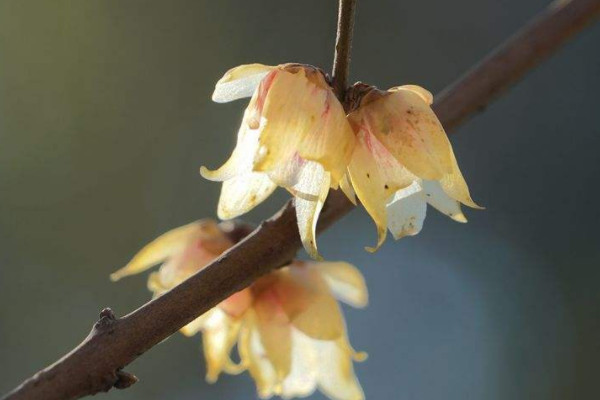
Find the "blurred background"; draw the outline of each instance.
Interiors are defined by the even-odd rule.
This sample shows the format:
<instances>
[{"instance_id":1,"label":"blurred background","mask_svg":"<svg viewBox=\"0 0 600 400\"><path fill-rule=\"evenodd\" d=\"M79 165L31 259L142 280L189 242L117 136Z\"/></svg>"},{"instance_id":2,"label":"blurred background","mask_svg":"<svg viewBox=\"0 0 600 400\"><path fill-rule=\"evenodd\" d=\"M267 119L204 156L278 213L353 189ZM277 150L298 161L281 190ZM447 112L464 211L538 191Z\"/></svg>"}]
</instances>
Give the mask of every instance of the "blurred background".
<instances>
[{"instance_id":1,"label":"blurred background","mask_svg":"<svg viewBox=\"0 0 600 400\"><path fill-rule=\"evenodd\" d=\"M337 9L336 0L304 0L40 1L0 0L0 386L0 394L68 351L87 334L102 307L110 306L121 316L149 300L145 275L110 284L108 274L126 263L141 246L163 232L196 219L214 216L220 185L201 179L198 166L217 167L232 150L245 101L220 106L209 101L214 84L228 68L245 63L301 62L331 68ZM430 209L422 234L387 244L373 256L362 249L375 242L375 228L363 210L357 210L320 238L320 250L329 260L345 259L363 268L372 298L367 310L345 309L353 345L371 356L355 369L369 399L524 399L533 400L598 398L600 303L600 213L597 209L600 135L597 94L600 89L599 25L587 30L480 115L461 127L451 139L474 198L488 208L484 211L467 211L468 225L457 224ZM358 5L351 78L386 87L415 82L437 93L547 4L547 0L362 1ZM142 380L135 387L99 396L114 399L247 399L257 397L250 376L222 376L216 385L206 384L199 337L187 339L178 334L150 351L128 368ZM246 217L256 223L279 208L288 196L281 191Z\"/></svg>"}]
</instances>

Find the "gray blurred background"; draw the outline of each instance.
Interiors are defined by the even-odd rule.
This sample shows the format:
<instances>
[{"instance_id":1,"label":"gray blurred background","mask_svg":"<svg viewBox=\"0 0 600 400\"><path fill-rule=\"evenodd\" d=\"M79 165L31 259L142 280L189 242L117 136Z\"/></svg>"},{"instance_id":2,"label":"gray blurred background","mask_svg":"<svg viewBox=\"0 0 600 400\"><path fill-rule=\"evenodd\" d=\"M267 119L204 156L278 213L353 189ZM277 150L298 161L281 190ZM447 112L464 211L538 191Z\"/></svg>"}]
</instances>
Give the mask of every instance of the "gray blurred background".
<instances>
[{"instance_id":1,"label":"gray blurred background","mask_svg":"<svg viewBox=\"0 0 600 400\"><path fill-rule=\"evenodd\" d=\"M199 165L219 166L230 153L245 101L220 106L209 101L214 83L230 67L249 62L272 64L294 61L330 68L337 8L334 0L41 1L0 0L0 392L4 392L72 348L87 334L100 309L109 305L121 316L149 299L144 275L110 284L108 274L124 264L141 246L165 230L214 214L220 186L198 176ZM371 303L366 311L346 309L352 343L371 357L355 369L369 399L529 399L597 399L599 395L600 262L599 155L600 25L584 32L481 115L466 123L451 140L475 199L488 210L468 213L469 225L458 224L431 211L420 236L386 244L375 256L362 249L375 241L375 228L363 210L356 211L320 238L321 251L329 260L346 259L363 268L370 289ZM417 82L436 93L547 4L545 0L359 1L351 77L384 87ZM215 386L206 384L199 336L188 340L177 334L127 368L141 379L133 388L99 396L115 399L255 399L251 378L223 376ZM281 192L246 217L256 223L277 209L287 196Z\"/></svg>"}]
</instances>

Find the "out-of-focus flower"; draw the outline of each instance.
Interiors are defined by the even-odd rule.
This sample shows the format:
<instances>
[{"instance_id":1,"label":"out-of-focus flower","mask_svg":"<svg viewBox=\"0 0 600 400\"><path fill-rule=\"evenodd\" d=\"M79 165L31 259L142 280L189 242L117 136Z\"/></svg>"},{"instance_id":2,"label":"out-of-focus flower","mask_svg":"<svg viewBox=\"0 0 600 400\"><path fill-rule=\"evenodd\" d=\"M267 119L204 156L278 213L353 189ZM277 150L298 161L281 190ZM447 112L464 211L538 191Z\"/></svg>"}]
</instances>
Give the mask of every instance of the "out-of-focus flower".
<instances>
[{"instance_id":1,"label":"out-of-focus flower","mask_svg":"<svg viewBox=\"0 0 600 400\"><path fill-rule=\"evenodd\" d=\"M363 399L364 395L353 370L353 361L363 360L365 355L354 351L349 343L344 318L336 299L356 307L365 307L368 301L366 285L360 272L352 265L342 262L324 262L318 263L296 261L259 279L249 287L231 296L180 330L188 337L202 331L204 353L207 364L207 381L214 382L222 372L236 374L248 369L255 381L260 398L268 398L276 394L285 398L307 396L318 388L332 399L349 400ZM158 263L163 262L159 270L150 275L148 286L155 296L162 294L205 266L232 244L213 220L202 220L170 231L144 247L127 266L110 276L114 280L143 271ZM240 357L240 363L232 362L230 354L236 343Z\"/></svg>"},{"instance_id":2,"label":"out-of-focus flower","mask_svg":"<svg viewBox=\"0 0 600 400\"><path fill-rule=\"evenodd\" d=\"M430 106L433 100L432 94L419 86L409 85L392 88L385 92L372 88L363 96L357 108L347 116L356 134L357 141L348 167L349 181L342 181L341 187L354 203L356 195L375 222L378 233L377 247L366 249L373 251L384 243L388 227L396 239L409 235L415 235L420 231L425 217L427 203L458 222L467 222L460 208L460 203L475 208L479 208L471 198L467 185L458 167L451 145L443 128Z\"/></svg>"},{"instance_id":3,"label":"out-of-focus flower","mask_svg":"<svg viewBox=\"0 0 600 400\"><path fill-rule=\"evenodd\" d=\"M337 188L345 172L354 146L355 136L346 118L345 113L322 72L315 67L297 64L286 64L275 66L253 64L239 66L229 71L218 81L212 99L217 102L226 102L252 96L238 132L236 147L227 162L217 170L211 171L202 166L200 174L207 179L223 182L218 208L218 216L222 219L231 219L247 212L265 199L280 185L295 196L299 232L305 248L313 258L319 258L315 238L315 230L317 219L330 188Z\"/></svg>"}]
</instances>

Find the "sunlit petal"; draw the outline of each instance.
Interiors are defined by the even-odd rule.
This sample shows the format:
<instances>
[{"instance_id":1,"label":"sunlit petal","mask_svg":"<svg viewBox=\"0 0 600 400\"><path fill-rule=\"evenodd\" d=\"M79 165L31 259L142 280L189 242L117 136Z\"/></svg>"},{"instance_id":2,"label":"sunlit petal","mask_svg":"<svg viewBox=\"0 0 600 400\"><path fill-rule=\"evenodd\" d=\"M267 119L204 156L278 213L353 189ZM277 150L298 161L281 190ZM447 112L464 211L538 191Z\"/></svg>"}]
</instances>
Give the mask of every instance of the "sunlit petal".
<instances>
[{"instance_id":1,"label":"sunlit petal","mask_svg":"<svg viewBox=\"0 0 600 400\"><path fill-rule=\"evenodd\" d=\"M230 353L238 338L238 334L241 323L237 320L230 317L216 307L204 323L203 332L203 345L204 353L207 365L207 373L206 378L208 382L215 382L222 371L233 364L230 359Z\"/></svg>"},{"instance_id":2,"label":"sunlit petal","mask_svg":"<svg viewBox=\"0 0 600 400\"><path fill-rule=\"evenodd\" d=\"M340 400L360 400L364 399L364 393L356 377L353 369L352 354L353 352L348 343L346 338L342 337L336 341L315 342L315 346L320 355L319 374L318 380L320 389L328 396L333 399Z\"/></svg>"},{"instance_id":3,"label":"sunlit petal","mask_svg":"<svg viewBox=\"0 0 600 400\"><path fill-rule=\"evenodd\" d=\"M225 220L234 218L249 211L267 198L276 188L276 184L271 181L265 174L251 172L246 174L240 175L223 182L217 212L219 218Z\"/></svg>"},{"instance_id":4,"label":"sunlit petal","mask_svg":"<svg viewBox=\"0 0 600 400\"><path fill-rule=\"evenodd\" d=\"M368 290L364 278L358 269L349 263L343 262L320 262L311 264L311 268L316 268L326 281L334 296L338 299L352 306L362 308L368 304Z\"/></svg>"},{"instance_id":5,"label":"sunlit petal","mask_svg":"<svg viewBox=\"0 0 600 400\"><path fill-rule=\"evenodd\" d=\"M478 209L484 208L480 206L473 201L470 195L468 187L458 166L454 153L453 153L452 148L450 153L452 162L452 168L450 173L444 175L440 182L443 189L450 197L470 207Z\"/></svg>"},{"instance_id":6,"label":"sunlit petal","mask_svg":"<svg viewBox=\"0 0 600 400\"><path fill-rule=\"evenodd\" d=\"M164 261L169 257L184 250L188 243L196 238L202 230L203 221L197 221L192 223L172 230L160 236L142 248L126 266L110 275L111 280L116 281L126 276L136 274L148 269L157 264Z\"/></svg>"},{"instance_id":7,"label":"sunlit petal","mask_svg":"<svg viewBox=\"0 0 600 400\"><path fill-rule=\"evenodd\" d=\"M273 67L260 64L249 64L236 67L229 70L225 74L217 83L212 98L213 101L220 103L228 102L242 98L252 96L252 95L262 79L272 70L277 67Z\"/></svg>"},{"instance_id":8,"label":"sunlit petal","mask_svg":"<svg viewBox=\"0 0 600 400\"><path fill-rule=\"evenodd\" d=\"M400 189L408 186L414 181L415 177L403 167L367 129L360 129L357 135L358 139L348 169L351 181L357 196L377 226L378 240L376 247L372 248L367 247L367 251L375 251L385 240L387 228L387 220L386 205L393 194Z\"/></svg>"},{"instance_id":9,"label":"sunlit petal","mask_svg":"<svg viewBox=\"0 0 600 400\"><path fill-rule=\"evenodd\" d=\"M426 214L426 204L421 186L416 181L410 186L400 190L395 193L393 198L387 206L388 226L395 239L399 239L405 236L410 236L418 234L421 230Z\"/></svg>"},{"instance_id":10,"label":"sunlit petal","mask_svg":"<svg viewBox=\"0 0 600 400\"><path fill-rule=\"evenodd\" d=\"M448 216L458 222L468 222L461 210L460 203L447 195L437 181L422 181L421 184L426 197L426 201L432 206L442 213Z\"/></svg>"}]
</instances>

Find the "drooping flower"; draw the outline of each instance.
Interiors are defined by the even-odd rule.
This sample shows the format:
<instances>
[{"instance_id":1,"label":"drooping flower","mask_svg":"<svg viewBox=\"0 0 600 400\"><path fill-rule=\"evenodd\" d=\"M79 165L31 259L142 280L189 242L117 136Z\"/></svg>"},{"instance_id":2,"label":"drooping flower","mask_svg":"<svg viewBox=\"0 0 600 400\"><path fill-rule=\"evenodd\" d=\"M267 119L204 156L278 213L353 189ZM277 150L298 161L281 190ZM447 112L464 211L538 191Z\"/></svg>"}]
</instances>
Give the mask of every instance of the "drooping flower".
<instances>
[{"instance_id":1,"label":"drooping flower","mask_svg":"<svg viewBox=\"0 0 600 400\"><path fill-rule=\"evenodd\" d=\"M202 166L200 174L207 179L223 182L218 208L218 216L222 219L231 219L247 212L267 198L279 186L285 188L295 196L297 218L300 235L305 248L313 258L319 258L315 238L315 231L317 219L330 188L337 188L344 174L354 147L355 138L344 111L322 72L315 67L297 64L285 64L277 66L251 64L237 67L227 72L217 84L212 99L217 102L226 102L252 96L238 132L236 147L227 162L217 170L211 171Z\"/></svg>"},{"instance_id":2,"label":"drooping flower","mask_svg":"<svg viewBox=\"0 0 600 400\"><path fill-rule=\"evenodd\" d=\"M366 307L368 296L364 279L355 267L343 262L324 262L318 263L295 261L289 265L272 272L259 279L249 287L236 293L180 330L188 337L202 331L204 353L207 365L207 380L214 383L221 373L236 374L248 369L254 379L261 399L277 395L287 398L307 396L318 388L332 399L348 400L363 399L364 395L353 370L353 361L361 361L365 356L353 350L348 340L344 318L336 299L356 307ZM160 269L150 275L148 286L155 296L159 296L202 268L230 246L231 242L213 220L202 220L170 231L144 247L127 266L110 276L113 280L142 271L162 262ZM232 362L231 353L237 342L240 363Z\"/></svg>"},{"instance_id":3,"label":"drooping flower","mask_svg":"<svg viewBox=\"0 0 600 400\"><path fill-rule=\"evenodd\" d=\"M460 171L449 140L440 122L431 108L433 97L431 93L419 86L408 85L392 88L385 92L369 87L357 107L347 116L356 134L356 144L348 168L349 180L341 181L341 188L354 203L356 195L377 225L378 239L376 248L366 248L373 252L384 242L388 228L397 239L407 235L415 235L421 230L426 211L426 202L458 222L467 222L460 208L460 203L475 208L479 208L471 198L467 185Z\"/></svg>"}]
</instances>

